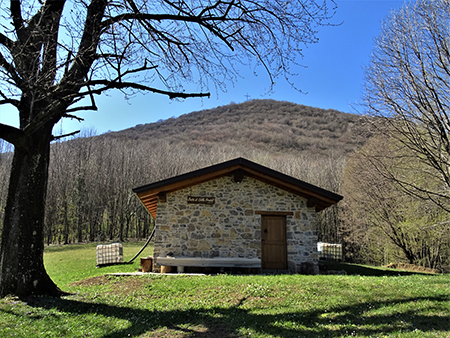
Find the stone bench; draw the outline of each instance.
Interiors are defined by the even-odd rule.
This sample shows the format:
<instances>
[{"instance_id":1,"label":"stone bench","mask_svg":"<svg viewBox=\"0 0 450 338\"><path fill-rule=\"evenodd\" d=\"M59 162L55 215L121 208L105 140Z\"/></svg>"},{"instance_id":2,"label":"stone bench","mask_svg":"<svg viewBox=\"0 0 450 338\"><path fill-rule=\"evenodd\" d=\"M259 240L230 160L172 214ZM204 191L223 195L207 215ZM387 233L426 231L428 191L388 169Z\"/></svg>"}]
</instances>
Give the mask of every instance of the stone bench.
<instances>
[{"instance_id":1,"label":"stone bench","mask_svg":"<svg viewBox=\"0 0 450 338\"><path fill-rule=\"evenodd\" d=\"M230 257L224 258L220 257L212 258L190 257L179 256L177 257L154 257L155 264L162 266L176 266L179 273L184 272L184 267L221 267L254 268L261 268L261 259L257 258L234 258Z\"/></svg>"}]
</instances>

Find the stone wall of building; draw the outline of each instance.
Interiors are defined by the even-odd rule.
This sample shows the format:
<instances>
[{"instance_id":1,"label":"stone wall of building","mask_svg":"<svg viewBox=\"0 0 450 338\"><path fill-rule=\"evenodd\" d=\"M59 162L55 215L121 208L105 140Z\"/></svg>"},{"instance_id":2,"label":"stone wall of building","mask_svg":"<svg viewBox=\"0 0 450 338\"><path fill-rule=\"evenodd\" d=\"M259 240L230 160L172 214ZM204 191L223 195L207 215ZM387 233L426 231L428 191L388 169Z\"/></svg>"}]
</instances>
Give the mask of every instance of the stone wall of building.
<instances>
[{"instance_id":1,"label":"stone wall of building","mask_svg":"<svg viewBox=\"0 0 450 338\"><path fill-rule=\"evenodd\" d=\"M156 225L157 229L154 241L154 257L178 256L211 258L224 257L261 258L261 216L258 211L273 211L292 212L293 214L286 217L286 224L288 267L290 272L299 272L301 263L312 262L318 272L316 217L315 209L306 207L306 199L246 176L241 183L236 183L230 175L194 186L166 194L166 202L158 201ZM189 197L214 197L214 204L194 203L187 203Z\"/></svg>"}]
</instances>

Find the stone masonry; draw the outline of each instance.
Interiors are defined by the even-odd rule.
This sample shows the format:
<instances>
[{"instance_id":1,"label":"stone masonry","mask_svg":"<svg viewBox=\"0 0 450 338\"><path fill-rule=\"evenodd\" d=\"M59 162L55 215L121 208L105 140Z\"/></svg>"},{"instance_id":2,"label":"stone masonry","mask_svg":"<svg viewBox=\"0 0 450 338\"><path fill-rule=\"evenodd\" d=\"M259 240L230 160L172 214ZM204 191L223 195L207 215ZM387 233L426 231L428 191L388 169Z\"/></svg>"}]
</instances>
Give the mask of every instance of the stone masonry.
<instances>
[{"instance_id":1,"label":"stone masonry","mask_svg":"<svg viewBox=\"0 0 450 338\"><path fill-rule=\"evenodd\" d=\"M289 272L296 273L300 271L300 265L306 262L314 264L314 270L318 272L317 233L316 226L316 213L314 208L308 208L306 199L255 179L245 176L242 182L236 183L231 176L226 176L167 194L165 203L158 199L155 240L154 238L154 257L178 256L207 258L222 257L261 258L261 216L257 211L271 211L290 212L294 214L286 216L287 255ZM214 204L187 204L188 196L207 197L214 197Z\"/></svg>"}]
</instances>

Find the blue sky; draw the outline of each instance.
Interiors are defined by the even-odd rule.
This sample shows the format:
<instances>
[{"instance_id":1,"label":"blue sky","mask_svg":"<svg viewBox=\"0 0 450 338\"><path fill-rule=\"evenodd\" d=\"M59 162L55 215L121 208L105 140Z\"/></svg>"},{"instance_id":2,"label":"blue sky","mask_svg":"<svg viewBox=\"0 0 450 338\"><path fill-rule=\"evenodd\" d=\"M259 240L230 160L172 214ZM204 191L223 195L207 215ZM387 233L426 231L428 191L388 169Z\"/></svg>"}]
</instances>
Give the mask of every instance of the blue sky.
<instances>
[{"instance_id":1,"label":"blue sky","mask_svg":"<svg viewBox=\"0 0 450 338\"><path fill-rule=\"evenodd\" d=\"M120 92L113 92L96 98L99 111L89 111L78 114L86 120L81 123L64 119L62 126L55 127L55 135L62 131L68 133L81 128L93 128L99 133L122 130L140 124L149 123L195 111L226 105L232 102L240 103L250 99L270 99L288 101L309 106L355 113L354 107L360 102L363 91L363 69L369 61L374 39L378 36L382 22L392 10L401 6L404 1L366 0L336 0L338 7L333 23L343 23L338 26L321 28L318 34L319 42L304 49L304 58L301 63L307 68L302 67L295 71L298 75L294 80L296 86L306 94L299 93L282 79L277 80L274 93L270 95L264 95L269 84L268 79L263 75L255 78L250 70L247 76L234 85L229 85L226 92L213 93L210 99L189 99L182 101L172 101L166 97L154 94L138 95L127 102ZM14 112L5 106L0 106L0 123L17 125L18 118Z\"/></svg>"}]
</instances>

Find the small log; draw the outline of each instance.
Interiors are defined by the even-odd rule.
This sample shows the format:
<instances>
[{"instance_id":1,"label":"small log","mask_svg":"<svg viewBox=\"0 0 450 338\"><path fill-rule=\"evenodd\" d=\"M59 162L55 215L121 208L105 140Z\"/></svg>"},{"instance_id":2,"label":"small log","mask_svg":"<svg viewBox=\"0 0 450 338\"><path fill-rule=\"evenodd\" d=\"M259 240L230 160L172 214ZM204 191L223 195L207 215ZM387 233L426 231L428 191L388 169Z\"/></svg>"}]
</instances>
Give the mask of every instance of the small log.
<instances>
[{"instance_id":1,"label":"small log","mask_svg":"<svg viewBox=\"0 0 450 338\"><path fill-rule=\"evenodd\" d=\"M141 271L144 272L150 272L152 271L153 259L152 257L148 257L146 258L142 258L140 259Z\"/></svg>"}]
</instances>

